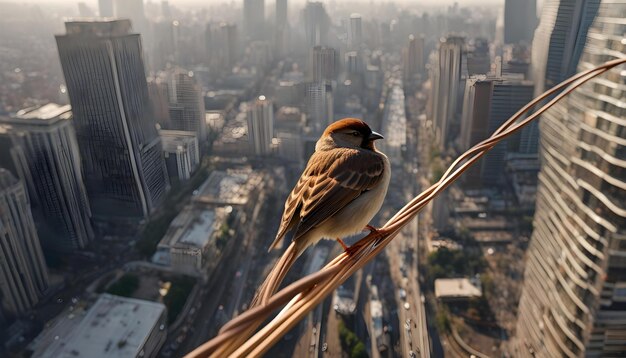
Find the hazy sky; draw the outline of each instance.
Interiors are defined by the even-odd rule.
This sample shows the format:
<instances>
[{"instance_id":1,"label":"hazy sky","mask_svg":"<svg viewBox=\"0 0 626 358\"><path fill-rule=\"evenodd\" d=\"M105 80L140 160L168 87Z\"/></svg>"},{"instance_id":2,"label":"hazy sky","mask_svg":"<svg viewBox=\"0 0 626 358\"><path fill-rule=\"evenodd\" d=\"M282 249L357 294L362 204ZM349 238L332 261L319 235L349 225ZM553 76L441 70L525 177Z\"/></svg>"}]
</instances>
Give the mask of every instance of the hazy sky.
<instances>
[{"instance_id":1,"label":"hazy sky","mask_svg":"<svg viewBox=\"0 0 626 358\"><path fill-rule=\"evenodd\" d=\"M395 1L385 0L348 0L351 2L368 2L372 1L377 3L386 2L404 3L409 2L414 4L418 1L420 4L429 5L448 5L457 2L461 5L468 4L502 4L505 0L418 0L399 0ZM240 4L243 0L168 0L170 4L174 5L179 4L184 5L205 3L203 4L229 2L233 1ZM77 4L80 0L24 0L23 3L52 3ZM97 5L97 0L81 0L88 5L94 6ZM305 2L307 0L294 0L288 2L296 4ZM161 0L144 0L144 3L149 1L157 3L161 3ZM273 0L266 0L265 3L269 5L275 1ZM330 0L323 0L320 2L330 2ZM541 0L537 1L541 4Z\"/></svg>"}]
</instances>

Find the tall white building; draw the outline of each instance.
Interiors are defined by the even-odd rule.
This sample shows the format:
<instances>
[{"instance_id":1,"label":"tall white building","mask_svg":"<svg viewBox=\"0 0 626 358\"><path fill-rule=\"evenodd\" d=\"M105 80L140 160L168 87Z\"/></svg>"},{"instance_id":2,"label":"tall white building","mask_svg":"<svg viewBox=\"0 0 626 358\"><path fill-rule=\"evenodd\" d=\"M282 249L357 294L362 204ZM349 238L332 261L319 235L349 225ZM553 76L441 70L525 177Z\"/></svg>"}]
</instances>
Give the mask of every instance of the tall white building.
<instances>
[{"instance_id":1,"label":"tall white building","mask_svg":"<svg viewBox=\"0 0 626 358\"><path fill-rule=\"evenodd\" d=\"M541 133L541 165L533 233L528 250L523 290L521 295L513 356L520 357L622 357L626 349L626 132L625 112L626 67L622 65L590 81L575 91L543 115L540 125ZM586 47L580 60L578 71L590 69L606 61L626 57L626 45L624 41L626 5L625 0L608 0L600 5L599 14L588 34Z\"/></svg>"},{"instance_id":2,"label":"tall white building","mask_svg":"<svg viewBox=\"0 0 626 358\"><path fill-rule=\"evenodd\" d=\"M52 103L39 107L22 110L10 118L0 118L0 136L8 136L12 143L11 155L18 175L25 184L38 221L39 235L42 240L42 245L48 249L59 251L65 251L82 248L91 241L94 235L91 224L91 212L83 179L78 143L71 122L71 109L69 105L61 106Z\"/></svg>"},{"instance_id":3,"label":"tall white building","mask_svg":"<svg viewBox=\"0 0 626 358\"><path fill-rule=\"evenodd\" d=\"M458 126L461 112L461 107L459 99L462 98L462 94L466 70L463 65L464 38L455 36L448 36L439 43L438 54L435 59L434 68L431 69L431 82L432 86L430 102L431 116L436 132L436 137L441 148L446 148L459 130Z\"/></svg>"},{"instance_id":4,"label":"tall white building","mask_svg":"<svg viewBox=\"0 0 626 358\"><path fill-rule=\"evenodd\" d=\"M190 131L195 133L199 144L202 149L206 146L207 134L207 128L205 120L205 108L203 96L203 92L197 82L192 71L187 71L178 69L169 74L168 88L170 108L169 107L170 127L168 129L183 131Z\"/></svg>"},{"instance_id":5,"label":"tall white building","mask_svg":"<svg viewBox=\"0 0 626 358\"><path fill-rule=\"evenodd\" d=\"M326 126L334 121L333 99L332 86L327 83L310 83L306 85L305 102L305 111L309 127L311 127L316 134L320 134Z\"/></svg>"},{"instance_id":6,"label":"tall white building","mask_svg":"<svg viewBox=\"0 0 626 358\"><path fill-rule=\"evenodd\" d=\"M254 155L261 156L271 154L271 150L272 140L274 136L274 119L273 106L272 102L262 95L257 98L257 100L250 104L247 110L248 134L248 138L250 145L251 151Z\"/></svg>"},{"instance_id":7,"label":"tall white building","mask_svg":"<svg viewBox=\"0 0 626 358\"><path fill-rule=\"evenodd\" d=\"M348 49L354 51L358 51L361 47L363 42L362 29L362 19L361 15L357 13L350 14L349 24L348 39Z\"/></svg>"},{"instance_id":8,"label":"tall white building","mask_svg":"<svg viewBox=\"0 0 626 358\"><path fill-rule=\"evenodd\" d=\"M8 170L0 168L0 303L3 313L8 316L18 316L26 313L37 303L49 284L47 270L39 242L27 195L23 186Z\"/></svg>"}]
</instances>

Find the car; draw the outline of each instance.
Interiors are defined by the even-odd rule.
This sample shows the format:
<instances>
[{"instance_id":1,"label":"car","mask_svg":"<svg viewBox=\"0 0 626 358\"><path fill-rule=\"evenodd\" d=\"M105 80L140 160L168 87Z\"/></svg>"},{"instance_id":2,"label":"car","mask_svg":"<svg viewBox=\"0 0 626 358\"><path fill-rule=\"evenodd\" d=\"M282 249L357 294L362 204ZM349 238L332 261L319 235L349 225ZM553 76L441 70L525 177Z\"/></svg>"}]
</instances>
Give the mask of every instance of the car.
<instances>
[{"instance_id":1,"label":"car","mask_svg":"<svg viewBox=\"0 0 626 358\"><path fill-rule=\"evenodd\" d=\"M407 302L405 302L403 306L406 310L409 310L410 308L410 304Z\"/></svg>"},{"instance_id":2,"label":"car","mask_svg":"<svg viewBox=\"0 0 626 358\"><path fill-rule=\"evenodd\" d=\"M326 342L324 342L322 346L322 351L324 352L328 350L328 346Z\"/></svg>"},{"instance_id":3,"label":"car","mask_svg":"<svg viewBox=\"0 0 626 358\"><path fill-rule=\"evenodd\" d=\"M406 290L404 288L400 288L399 291L399 295L402 300L406 299Z\"/></svg>"}]
</instances>

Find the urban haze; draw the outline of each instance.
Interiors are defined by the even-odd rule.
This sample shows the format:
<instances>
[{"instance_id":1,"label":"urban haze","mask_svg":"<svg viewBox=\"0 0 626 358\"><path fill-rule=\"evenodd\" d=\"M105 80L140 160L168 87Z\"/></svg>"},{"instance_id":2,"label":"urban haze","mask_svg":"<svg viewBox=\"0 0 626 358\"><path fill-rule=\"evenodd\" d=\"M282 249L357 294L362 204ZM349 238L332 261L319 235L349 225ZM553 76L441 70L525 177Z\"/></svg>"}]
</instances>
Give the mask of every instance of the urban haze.
<instances>
[{"instance_id":1,"label":"urban haze","mask_svg":"<svg viewBox=\"0 0 626 358\"><path fill-rule=\"evenodd\" d=\"M390 161L391 180L384 203L370 225L380 227L414 197L438 181L456 158L488 137L527 103L575 74L626 56L626 0L381 1L200 0L5 0L0 2L0 357L92 358L183 357L216 335L223 325L248 309L256 291L290 242L290 236L268 253L281 222L285 202L300 177L327 126L343 118L358 118L385 137L375 143ZM418 214L374 260L349 278L270 349L265 357L382 357L626 357L626 67L622 64L578 87L527 126L495 146ZM323 240L305 250L288 273L285 284L316 272L345 250L336 240ZM343 238L349 246L367 233Z\"/></svg>"}]
</instances>

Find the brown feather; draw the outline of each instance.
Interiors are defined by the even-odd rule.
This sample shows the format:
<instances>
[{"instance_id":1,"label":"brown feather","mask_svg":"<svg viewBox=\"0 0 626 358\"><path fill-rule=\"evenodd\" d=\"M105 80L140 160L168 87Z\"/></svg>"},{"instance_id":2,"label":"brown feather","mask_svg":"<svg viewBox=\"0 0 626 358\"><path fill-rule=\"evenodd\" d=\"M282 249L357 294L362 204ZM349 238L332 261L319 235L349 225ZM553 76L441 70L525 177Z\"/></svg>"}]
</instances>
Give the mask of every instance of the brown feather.
<instances>
[{"instance_id":1,"label":"brown feather","mask_svg":"<svg viewBox=\"0 0 626 358\"><path fill-rule=\"evenodd\" d=\"M350 148L337 148L330 150L315 152L312 156L304 172L285 203L285 208L278 233L270 248L275 248L287 232L295 228L293 240L297 240L321 224L356 198L363 192L369 190L378 184L383 176L384 163L381 157L375 153L367 150Z\"/></svg>"}]
</instances>

